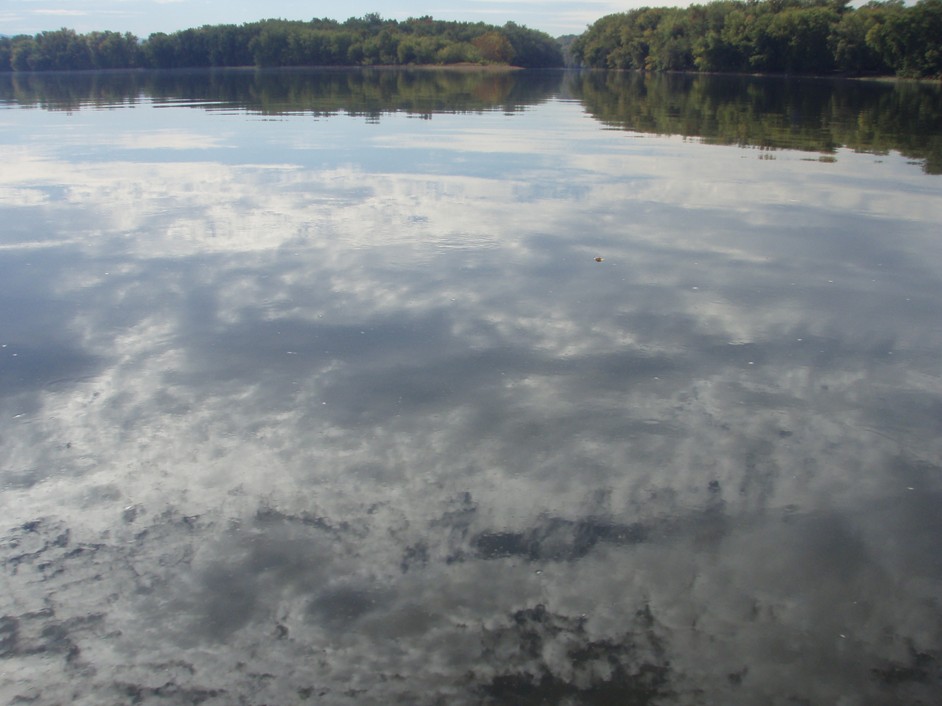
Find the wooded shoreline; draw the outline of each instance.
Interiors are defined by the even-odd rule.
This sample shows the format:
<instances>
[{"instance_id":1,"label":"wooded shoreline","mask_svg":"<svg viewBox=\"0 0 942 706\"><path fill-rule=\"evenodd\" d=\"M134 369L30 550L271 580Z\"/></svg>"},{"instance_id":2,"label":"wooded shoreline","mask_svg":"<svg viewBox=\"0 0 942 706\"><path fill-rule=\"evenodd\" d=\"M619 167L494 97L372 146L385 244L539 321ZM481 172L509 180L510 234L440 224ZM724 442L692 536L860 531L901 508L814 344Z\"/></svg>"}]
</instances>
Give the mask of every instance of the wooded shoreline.
<instances>
[{"instance_id":1,"label":"wooded shoreline","mask_svg":"<svg viewBox=\"0 0 942 706\"><path fill-rule=\"evenodd\" d=\"M66 29L0 38L0 72L194 68L387 66L559 68L563 66L640 71L868 77L942 78L942 0L921 0L908 7L900 0L871 2L855 10L844 0L718 0L684 8L645 8L601 17L581 34L555 38L509 21L504 25L436 20L428 16L400 21L383 18L374 13L340 22L324 18L308 22L273 19L238 25L209 25L168 34L156 32L143 40L130 33L107 31L82 34Z\"/></svg>"}]
</instances>

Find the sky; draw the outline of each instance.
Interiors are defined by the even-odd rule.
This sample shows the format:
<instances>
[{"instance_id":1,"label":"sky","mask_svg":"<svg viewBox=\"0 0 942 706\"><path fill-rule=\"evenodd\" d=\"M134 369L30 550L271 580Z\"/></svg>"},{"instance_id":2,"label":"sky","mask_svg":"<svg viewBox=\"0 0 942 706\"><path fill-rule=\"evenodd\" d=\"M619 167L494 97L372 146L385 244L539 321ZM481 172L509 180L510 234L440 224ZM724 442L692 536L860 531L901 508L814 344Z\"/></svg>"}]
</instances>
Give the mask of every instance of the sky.
<instances>
[{"instance_id":1,"label":"sky","mask_svg":"<svg viewBox=\"0 0 942 706\"><path fill-rule=\"evenodd\" d=\"M143 38L154 32L168 32L209 24L241 23L270 18L309 20L315 16L342 20L376 11L386 18L401 20L428 15L445 20L480 21L500 25L510 21L557 36L565 34L578 34L600 17L646 5L667 6L685 6L691 3L687 0L659 0L653 3L642 0L591 0L583 2L572 0L453 0L445 4L439 0L354 0L343 4L297 0L273 0L263 3L246 0L0 0L0 35L30 34L67 27L82 33L98 30L129 31Z\"/></svg>"}]
</instances>

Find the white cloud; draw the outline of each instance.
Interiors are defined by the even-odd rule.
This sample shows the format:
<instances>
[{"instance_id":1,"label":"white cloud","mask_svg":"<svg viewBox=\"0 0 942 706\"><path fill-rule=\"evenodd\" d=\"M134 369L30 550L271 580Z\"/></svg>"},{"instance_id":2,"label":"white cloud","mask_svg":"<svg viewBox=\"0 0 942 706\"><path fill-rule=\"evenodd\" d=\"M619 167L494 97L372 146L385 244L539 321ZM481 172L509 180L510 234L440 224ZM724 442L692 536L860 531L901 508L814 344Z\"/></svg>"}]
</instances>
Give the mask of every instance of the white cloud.
<instances>
[{"instance_id":1,"label":"white cloud","mask_svg":"<svg viewBox=\"0 0 942 706\"><path fill-rule=\"evenodd\" d=\"M12 206L35 206L41 204L46 200L46 196L41 190L25 188L0 188L0 204Z\"/></svg>"},{"instance_id":2,"label":"white cloud","mask_svg":"<svg viewBox=\"0 0 942 706\"><path fill-rule=\"evenodd\" d=\"M30 11L37 15L60 16L65 16L69 17L80 16L84 16L88 14L86 11L79 10L59 9L38 9Z\"/></svg>"},{"instance_id":3,"label":"white cloud","mask_svg":"<svg viewBox=\"0 0 942 706\"><path fill-rule=\"evenodd\" d=\"M225 145L227 138L220 135L212 136L201 133L172 130L155 130L157 131L119 134L107 143L121 148L143 150L147 149L164 150L189 150L214 149Z\"/></svg>"}]
</instances>

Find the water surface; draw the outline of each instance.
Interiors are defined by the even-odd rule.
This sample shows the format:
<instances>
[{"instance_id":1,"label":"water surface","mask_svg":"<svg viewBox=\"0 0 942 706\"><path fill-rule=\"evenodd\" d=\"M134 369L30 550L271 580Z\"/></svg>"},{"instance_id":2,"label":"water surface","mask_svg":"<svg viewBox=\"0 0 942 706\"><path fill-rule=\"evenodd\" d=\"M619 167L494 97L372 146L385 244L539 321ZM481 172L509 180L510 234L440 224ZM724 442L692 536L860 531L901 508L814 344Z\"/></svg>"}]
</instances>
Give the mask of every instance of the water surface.
<instances>
[{"instance_id":1,"label":"water surface","mask_svg":"<svg viewBox=\"0 0 942 706\"><path fill-rule=\"evenodd\" d=\"M346 704L933 704L942 685L942 317L940 89L928 85L554 73L234 71L0 76L0 561L0 693L5 703Z\"/></svg>"}]
</instances>

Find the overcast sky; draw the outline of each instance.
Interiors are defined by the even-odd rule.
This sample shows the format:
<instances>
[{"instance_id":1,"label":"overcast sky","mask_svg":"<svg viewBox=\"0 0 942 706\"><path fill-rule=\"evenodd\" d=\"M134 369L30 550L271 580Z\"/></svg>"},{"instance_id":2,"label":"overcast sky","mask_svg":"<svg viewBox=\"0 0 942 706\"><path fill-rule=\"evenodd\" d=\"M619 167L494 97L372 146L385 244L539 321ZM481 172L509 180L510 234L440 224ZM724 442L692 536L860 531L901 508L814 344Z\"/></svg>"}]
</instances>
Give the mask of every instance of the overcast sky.
<instances>
[{"instance_id":1,"label":"overcast sky","mask_svg":"<svg viewBox=\"0 0 942 706\"><path fill-rule=\"evenodd\" d=\"M270 0L266 3L247 0L0 0L0 34L29 34L66 27L82 32L97 30L129 31L143 37L157 31L168 32L206 24L240 23L275 17L304 20L314 17L327 17L341 20L377 11L384 17L403 20L428 14L438 19L474 21L502 24L510 20L554 35L580 33L590 24L602 16L642 6L689 5L688 0L592 0L580 2L573 0L453 0L447 3L436 0L354 0L343 4L314 0Z\"/></svg>"}]
</instances>

